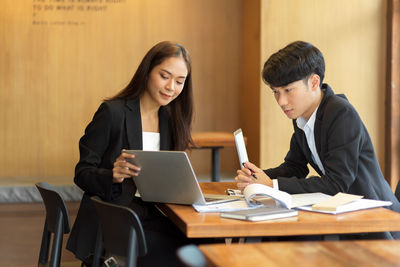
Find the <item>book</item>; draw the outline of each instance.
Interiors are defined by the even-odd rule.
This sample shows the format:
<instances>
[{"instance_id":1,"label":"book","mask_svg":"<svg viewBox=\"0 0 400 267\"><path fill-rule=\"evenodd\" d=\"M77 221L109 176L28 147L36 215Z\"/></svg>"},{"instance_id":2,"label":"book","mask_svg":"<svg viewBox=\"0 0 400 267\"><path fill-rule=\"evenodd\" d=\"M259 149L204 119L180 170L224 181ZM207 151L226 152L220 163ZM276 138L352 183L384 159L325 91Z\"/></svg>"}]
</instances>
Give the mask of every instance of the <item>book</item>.
<instances>
[{"instance_id":1,"label":"book","mask_svg":"<svg viewBox=\"0 0 400 267\"><path fill-rule=\"evenodd\" d=\"M338 206L337 206L335 210L331 210L313 209L312 206L305 206L299 207L299 209L308 211L324 213L331 214L339 214L347 212L380 207L383 207L392 205L392 202L390 201L375 200L362 198L363 199L357 199L349 203Z\"/></svg>"},{"instance_id":2,"label":"book","mask_svg":"<svg viewBox=\"0 0 400 267\"><path fill-rule=\"evenodd\" d=\"M283 191L261 184L254 183L249 185L244 189L243 194L246 201L248 202L249 206L263 204L266 206L271 206L275 204L277 206L281 206L285 208L290 209L302 206L312 205L318 203L331 197L330 195L324 194L319 192L315 193L311 193L295 194L291 195Z\"/></svg>"},{"instance_id":3,"label":"book","mask_svg":"<svg viewBox=\"0 0 400 267\"><path fill-rule=\"evenodd\" d=\"M363 198L363 196L350 194L340 192L335 195L334 196L313 205L312 206L312 210L321 210L332 211L336 211L339 207L354 201L354 200Z\"/></svg>"},{"instance_id":4,"label":"book","mask_svg":"<svg viewBox=\"0 0 400 267\"><path fill-rule=\"evenodd\" d=\"M298 210L289 209L281 207L275 207L265 207L247 210L243 210L230 212L223 212L219 215L224 218L228 218L235 219L251 221L259 221L277 219L296 216L298 215Z\"/></svg>"}]
</instances>

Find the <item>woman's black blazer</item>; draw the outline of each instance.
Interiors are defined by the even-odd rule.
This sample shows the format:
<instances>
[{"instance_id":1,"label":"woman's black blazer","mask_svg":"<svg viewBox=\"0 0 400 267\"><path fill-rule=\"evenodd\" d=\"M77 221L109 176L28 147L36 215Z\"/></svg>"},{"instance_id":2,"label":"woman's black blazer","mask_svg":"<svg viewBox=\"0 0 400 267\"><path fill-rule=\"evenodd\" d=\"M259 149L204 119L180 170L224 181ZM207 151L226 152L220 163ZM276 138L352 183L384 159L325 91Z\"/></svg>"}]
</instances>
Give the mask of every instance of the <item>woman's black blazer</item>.
<instances>
[{"instance_id":1,"label":"woman's black blazer","mask_svg":"<svg viewBox=\"0 0 400 267\"><path fill-rule=\"evenodd\" d=\"M66 247L75 254L77 258L83 260L90 256L94 251L98 219L95 208L89 197L96 195L106 201L132 207L133 201L133 207L138 214L140 218L145 218L148 209L151 204L147 204L133 197L136 189L132 179L125 179L122 184L112 184L112 172L113 164L123 149L129 149L142 150L142 128L139 99L117 99L103 102L88 125L79 143L80 159L75 169L74 181L84 192L78 213ZM173 145L171 121L167 106L159 108L160 150L173 150Z\"/></svg>"}]
</instances>

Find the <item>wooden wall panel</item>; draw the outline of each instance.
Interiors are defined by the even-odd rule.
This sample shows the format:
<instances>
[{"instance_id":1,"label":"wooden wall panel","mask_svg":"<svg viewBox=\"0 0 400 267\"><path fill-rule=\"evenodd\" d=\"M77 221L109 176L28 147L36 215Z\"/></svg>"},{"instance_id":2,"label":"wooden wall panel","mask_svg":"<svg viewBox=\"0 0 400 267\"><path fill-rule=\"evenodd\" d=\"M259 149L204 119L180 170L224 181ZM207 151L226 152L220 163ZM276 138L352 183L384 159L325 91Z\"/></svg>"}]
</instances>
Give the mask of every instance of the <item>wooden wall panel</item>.
<instances>
[{"instance_id":1,"label":"wooden wall panel","mask_svg":"<svg viewBox=\"0 0 400 267\"><path fill-rule=\"evenodd\" d=\"M386 178L390 183L393 190L395 190L397 185L400 180L400 105L399 107L400 99L400 32L400 0L388 0L387 17L387 36L388 40L387 45L387 65L386 98L386 149L385 153L386 161Z\"/></svg>"},{"instance_id":2,"label":"wooden wall panel","mask_svg":"<svg viewBox=\"0 0 400 267\"><path fill-rule=\"evenodd\" d=\"M2 149L0 156L0 176L21 177L73 176L73 170L78 158L78 140L103 98L113 95L127 84L137 67L145 52L156 43L163 40L174 40L185 46L192 55L195 98L195 113L194 131L232 131L239 127L240 48L241 0L177 0L159 1L155 0L105 1L69 1L34 0L20 1L5 0L0 2L0 59L0 145ZM208 175L210 168L210 151L193 151L192 155L195 171ZM223 172L233 173L237 166L236 151L225 149L221 156Z\"/></svg>"},{"instance_id":3,"label":"wooden wall panel","mask_svg":"<svg viewBox=\"0 0 400 267\"><path fill-rule=\"evenodd\" d=\"M336 93L345 93L351 103L355 106L369 131L380 162L382 170L384 170L385 114L384 106L385 102L385 69L386 35L386 1L344 0L333 1L325 0L304 0L300 1L284 0L263 0L261 10L262 24L261 65L273 53L293 41L300 40L309 41L319 48L324 55L326 63L326 76L324 81L330 84ZM265 167L274 166L281 163L289 148L289 143L292 132L291 121L287 119L276 103L269 88L263 85L260 77L261 89L261 147L261 166Z\"/></svg>"},{"instance_id":4,"label":"wooden wall panel","mask_svg":"<svg viewBox=\"0 0 400 267\"><path fill-rule=\"evenodd\" d=\"M261 69L259 64L261 53L260 47L261 43L260 35L262 26L261 23L260 1L243 1L243 15L242 34L243 38L242 51L242 63L241 70L242 74L241 87L241 121L241 126L245 136L247 136L247 148L249 160L259 166L260 160L260 87L260 82L259 84Z\"/></svg>"}]
</instances>

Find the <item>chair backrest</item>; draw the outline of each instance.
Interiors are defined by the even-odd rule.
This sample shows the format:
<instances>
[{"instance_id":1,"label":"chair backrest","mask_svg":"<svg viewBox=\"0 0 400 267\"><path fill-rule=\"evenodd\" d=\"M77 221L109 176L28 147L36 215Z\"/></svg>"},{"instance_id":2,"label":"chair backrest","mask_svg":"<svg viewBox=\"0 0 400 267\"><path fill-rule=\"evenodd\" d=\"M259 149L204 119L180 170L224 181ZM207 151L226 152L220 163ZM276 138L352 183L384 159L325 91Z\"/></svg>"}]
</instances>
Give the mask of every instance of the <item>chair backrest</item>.
<instances>
[{"instance_id":1,"label":"chair backrest","mask_svg":"<svg viewBox=\"0 0 400 267\"><path fill-rule=\"evenodd\" d=\"M197 246L193 245L186 245L182 247L180 247L177 251L177 256L184 266L191 267L206 267L206 258L198 248Z\"/></svg>"},{"instance_id":2,"label":"chair backrest","mask_svg":"<svg viewBox=\"0 0 400 267\"><path fill-rule=\"evenodd\" d=\"M136 266L137 256L144 256L147 252L147 248L145 236L140 220L134 211L127 207L113 204L103 201L97 197L91 197L92 200L96 208L100 221L100 227L98 231L100 231L102 235L98 235L96 247L100 246L100 247L104 248L107 253L126 257L126 266ZM101 238L103 242L100 245Z\"/></svg>"},{"instance_id":3,"label":"chair backrest","mask_svg":"<svg viewBox=\"0 0 400 267\"><path fill-rule=\"evenodd\" d=\"M57 216L59 212L62 212L63 218L63 233L66 234L70 232L70 222L68 212L65 203L59 193L52 188L48 183L40 182L35 184L41 195L45 206L46 212L46 219L48 226L48 230L53 233L55 232L56 222Z\"/></svg>"},{"instance_id":4,"label":"chair backrest","mask_svg":"<svg viewBox=\"0 0 400 267\"><path fill-rule=\"evenodd\" d=\"M60 265L61 253L63 234L66 234L70 232L70 222L68 212L65 204L62 198L57 191L55 191L48 183L40 182L35 184L42 197L46 210L46 214L39 257L38 261L39 265L46 264L53 267ZM50 261L49 260L49 250L51 235L53 233L53 237Z\"/></svg>"}]
</instances>

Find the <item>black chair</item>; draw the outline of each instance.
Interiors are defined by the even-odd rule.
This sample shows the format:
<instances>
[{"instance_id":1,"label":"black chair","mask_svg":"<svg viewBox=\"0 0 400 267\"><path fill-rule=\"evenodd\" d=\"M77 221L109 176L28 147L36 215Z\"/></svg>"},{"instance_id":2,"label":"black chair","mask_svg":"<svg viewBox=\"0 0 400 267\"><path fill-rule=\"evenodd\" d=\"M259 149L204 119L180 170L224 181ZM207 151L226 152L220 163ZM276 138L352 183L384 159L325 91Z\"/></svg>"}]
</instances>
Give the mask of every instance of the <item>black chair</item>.
<instances>
[{"instance_id":1,"label":"black chair","mask_svg":"<svg viewBox=\"0 0 400 267\"><path fill-rule=\"evenodd\" d=\"M177 255L179 259L184 266L191 267L206 267L206 258L198 248L197 246L193 245L185 245L187 246L180 247L177 251Z\"/></svg>"},{"instance_id":2,"label":"black chair","mask_svg":"<svg viewBox=\"0 0 400 267\"><path fill-rule=\"evenodd\" d=\"M99 266L103 250L108 254L125 257L125 266L129 267L136 266L138 256L145 256L147 252L147 248L145 236L140 220L134 211L127 207L117 205L106 202L97 197L91 197L92 200L96 208L100 222L97 234L96 246L93 264L94 267Z\"/></svg>"},{"instance_id":3,"label":"black chair","mask_svg":"<svg viewBox=\"0 0 400 267\"><path fill-rule=\"evenodd\" d=\"M48 183L40 182L35 184L41 195L46 209L46 217L43 232L39 257L38 266L48 266L53 267L60 266L61 252L62 247L63 235L70 232L70 222L68 212L65 204L59 193L54 190ZM51 254L49 262L49 248L52 232L53 236Z\"/></svg>"}]
</instances>

